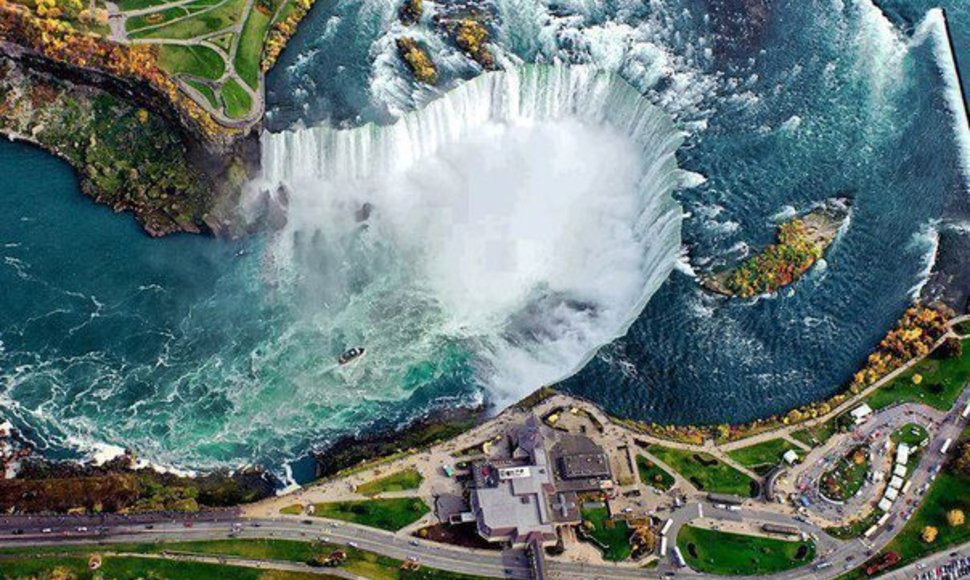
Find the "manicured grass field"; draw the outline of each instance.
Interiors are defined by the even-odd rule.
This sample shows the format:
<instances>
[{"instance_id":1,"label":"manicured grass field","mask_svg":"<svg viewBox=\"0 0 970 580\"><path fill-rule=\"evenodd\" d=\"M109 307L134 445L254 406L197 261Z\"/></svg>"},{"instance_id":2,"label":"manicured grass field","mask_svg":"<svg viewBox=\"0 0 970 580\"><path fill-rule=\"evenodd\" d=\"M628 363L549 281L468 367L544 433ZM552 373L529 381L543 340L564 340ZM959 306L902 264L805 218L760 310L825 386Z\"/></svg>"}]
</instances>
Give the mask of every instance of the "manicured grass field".
<instances>
[{"instance_id":1,"label":"manicured grass field","mask_svg":"<svg viewBox=\"0 0 970 580\"><path fill-rule=\"evenodd\" d=\"M423 481L421 474L416 469L410 469L391 474L358 486L356 491L361 494L371 496L386 492L393 492L417 489Z\"/></svg>"},{"instance_id":2,"label":"manicured grass field","mask_svg":"<svg viewBox=\"0 0 970 580\"><path fill-rule=\"evenodd\" d=\"M214 90L210 87L200 82L187 79L186 83L200 92L205 98L209 105L215 109L219 109L219 100Z\"/></svg>"},{"instance_id":3,"label":"manicured grass field","mask_svg":"<svg viewBox=\"0 0 970 580\"><path fill-rule=\"evenodd\" d=\"M920 506L897 536L886 548L883 552L896 551L901 557L900 566L950 546L970 541L970 524L965 523L957 527L950 527L946 521L946 513L952 509L962 509L966 515L970 516L970 476L952 473L944 470L931 485ZM924 526L935 526L940 533L934 543L930 544L923 542L920 536Z\"/></svg>"},{"instance_id":4,"label":"manicured grass field","mask_svg":"<svg viewBox=\"0 0 970 580\"><path fill-rule=\"evenodd\" d=\"M674 484L675 481L673 476L655 464L645 457L637 454L636 462L641 482L663 491L670 489Z\"/></svg>"},{"instance_id":5,"label":"manicured grass field","mask_svg":"<svg viewBox=\"0 0 970 580\"><path fill-rule=\"evenodd\" d=\"M653 455L691 481L696 486L703 491L735 494L745 497L755 497L758 492L758 486L755 481L731 467L719 461L709 454L663 447L656 445L651 445L648 450Z\"/></svg>"},{"instance_id":6,"label":"manicured grass field","mask_svg":"<svg viewBox=\"0 0 970 580\"><path fill-rule=\"evenodd\" d=\"M731 533L684 526L678 535L677 544L689 566L697 571L720 575L765 575L789 570L810 563L815 558L815 547L812 541L790 541Z\"/></svg>"},{"instance_id":7,"label":"manicured grass field","mask_svg":"<svg viewBox=\"0 0 970 580\"><path fill-rule=\"evenodd\" d=\"M874 409L882 409L892 404L911 401L925 403L937 409L945 411L950 409L966 383L970 380L970 339L964 339L962 356L954 358L944 358L928 357L888 384L876 390L866 401ZM912 379L915 374L919 374L923 377L920 384L914 384Z\"/></svg>"},{"instance_id":8,"label":"manicured grass field","mask_svg":"<svg viewBox=\"0 0 970 580\"><path fill-rule=\"evenodd\" d=\"M784 439L779 438L766 441L753 445L733 450L727 453L729 456L743 466L752 468L758 466L767 465L774 466L779 464L783 461L782 457L786 451L793 449L798 452L801 452L795 445Z\"/></svg>"},{"instance_id":9,"label":"manicured grass field","mask_svg":"<svg viewBox=\"0 0 970 580\"><path fill-rule=\"evenodd\" d=\"M86 557L34 557L0 560L0 579L75 578L82 580L101 578L109 578L113 580L132 580L144 578L182 580L327 580L338 578L328 575L283 571L267 571L244 567L192 562L187 562L119 556L104 556L100 570L92 572L88 569Z\"/></svg>"},{"instance_id":10,"label":"manicured grass field","mask_svg":"<svg viewBox=\"0 0 970 580\"><path fill-rule=\"evenodd\" d=\"M119 0L117 3L120 10L123 11L129 11L142 9L166 3L168 0Z\"/></svg>"},{"instance_id":11,"label":"manicured grass field","mask_svg":"<svg viewBox=\"0 0 970 580\"><path fill-rule=\"evenodd\" d=\"M333 518L391 531L396 531L416 521L430 511L429 507L421 500L416 498L395 498L391 499L381 499L324 503L315 504L315 516Z\"/></svg>"},{"instance_id":12,"label":"manicured grass field","mask_svg":"<svg viewBox=\"0 0 970 580\"><path fill-rule=\"evenodd\" d=\"M318 555L326 556L338 549L347 553L347 560L340 565L341 569L359 576L381 580L393 580L418 577L439 580L468 580L475 577L424 567L418 576L400 571L400 560L349 547L330 544L271 539L228 539L224 540L130 544L111 544L111 551L129 554L159 553L165 551L266 560L305 562ZM173 580L192 579L248 579L271 580L315 578L327 580L335 577L285 572L261 571L248 568L207 564L193 564L183 569L171 567L182 563L119 556L104 558L103 570L113 572L106 578L165 578ZM0 550L0 554L18 554L24 558L0 560L0 578L7 578L8 562L13 562L18 575L12 578L31 577L38 569L48 572L60 562L66 562L72 571L78 564L79 578L94 578L93 574L86 574L87 554L105 551L106 547L86 545L66 545L55 547L25 547ZM54 548L58 553L57 557L48 556Z\"/></svg>"},{"instance_id":13,"label":"manicured grass field","mask_svg":"<svg viewBox=\"0 0 970 580\"><path fill-rule=\"evenodd\" d=\"M253 89L257 89L259 85L260 63L264 40L272 17L256 9L252 9L247 19L240 36L234 63L235 69L241 78Z\"/></svg>"},{"instance_id":14,"label":"manicured grass field","mask_svg":"<svg viewBox=\"0 0 970 580\"><path fill-rule=\"evenodd\" d=\"M791 433L791 435L794 439L813 447L823 444L837 432L836 421L833 417L830 420L815 426Z\"/></svg>"},{"instance_id":15,"label":"manicured grass field","mask_svg":"<svg viewBox=\"0 0 970 580\"><path fill-rule=\"evenodd\" d=\"M248 93L233 79L229 79L223 86L221 91L225 107L226 116L236 119L245 118L249 112L252 105L252 100Z\"/></svg>"},{"instance_id":16,"label":"manicured grass field","mask_svg":"<svg viewBox=\"0 0 970 580\"><path fill-rule=\"evenodd\" d=\"M241 20L245 15L246 0L225 0L220 4L204 12L200 12L188 18L181 19L160 27L143 30L129 34L133 38L158 38L191 39L209 33L225 29Z\"/></svg>"},{"instance_id":17,"label":"manicured grass field","mask_svg":"<svg viewBox=\"0 0 970 580\"><path fill-rule=\"evenodd\" d=\"M209 80L219 80L225 71L225 62L222 57L213 50L202 46L161 45L159 49L159 63L162 68L171 74L186 74Z\"/></svg>"},{"instance_id":18,"label":"manicured grass field","mask_svg":"<svg viewBox=\"0 0 970 580\"><path fill-rule=\"evenodd\" d=\"M180 17L187 16L189 13L183 7L173 7L139 16L134 16L127 19L125 23L125 30L135 36L142 30L148 28L156 27Z\"/></svg>"},{"instance_id":19,"label":"manicured grass field","mask_svg":"<svg viewBox=\"0 0 970 580\"><path fill-rule=\"evenodd\" d=\"M905 443L912 447L917 447L927 440L929 436L927 430L922 425L914 423L909 423L902 426L890 435L891 439L894 443ZM910 461L911 465L917 462Z\"/></svg>"},{"instance_id":20,"label":"manicured grass field","mask_svg":"<svg viewBox=\"0 0 970 580\"><path fill-rule=\"evenodd\" d=\"M820 492L826 497L835 501L844 501L856 495L865 481L870 464L866 448L856 448L837 461L834 467L822 475L821 479ZM864 459L861 464L854 461L857 450L861 450Z\"/></svg>"},{"instance_id":21,"label":"manicured grass field","mask_svg":"<svg viewBox=\"0 0 970 580\"><path fill-rule=\"evenodd\" d=\"M582 520L592 523L593 530L587 530L587 533L601 543L606 546L603 555L604 559L611 561L622 561L630 558L632 547L629 541L631 532L626 521L622 520L610 520L608 511L606 507L581 509Z\"/></svg>"}]
</instances>

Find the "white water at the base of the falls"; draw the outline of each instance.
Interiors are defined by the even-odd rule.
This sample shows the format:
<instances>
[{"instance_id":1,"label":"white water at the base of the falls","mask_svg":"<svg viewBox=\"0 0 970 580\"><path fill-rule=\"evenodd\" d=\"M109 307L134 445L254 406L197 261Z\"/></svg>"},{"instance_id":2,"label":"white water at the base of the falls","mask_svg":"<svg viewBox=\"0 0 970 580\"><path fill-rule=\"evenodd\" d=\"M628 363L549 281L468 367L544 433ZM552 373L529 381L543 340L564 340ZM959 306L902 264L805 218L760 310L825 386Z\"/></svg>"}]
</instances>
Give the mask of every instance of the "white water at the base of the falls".
<instances>
[{"instance_id":1,"label":"white water at the base of the falls","mask_svg":"<svg viewBox=\"0 0 970 580\"><path fill-rule=\"evenodd\" d=\"M622 335L675 266L679 254L682 211L670 194L683 178L673 156L682 139L667 116L617 76L583 67L530 67L481 75L391 125L339 130L324 126L262 135L263 190L286 186L288 223L268 249L273 276L288 281L306 315L326 332L368 348L362 380L379 383L414 380L414 369L452 347L494 404L502 407L533 389L573 373L601 346Z\"/></svg>"}]
</instances>

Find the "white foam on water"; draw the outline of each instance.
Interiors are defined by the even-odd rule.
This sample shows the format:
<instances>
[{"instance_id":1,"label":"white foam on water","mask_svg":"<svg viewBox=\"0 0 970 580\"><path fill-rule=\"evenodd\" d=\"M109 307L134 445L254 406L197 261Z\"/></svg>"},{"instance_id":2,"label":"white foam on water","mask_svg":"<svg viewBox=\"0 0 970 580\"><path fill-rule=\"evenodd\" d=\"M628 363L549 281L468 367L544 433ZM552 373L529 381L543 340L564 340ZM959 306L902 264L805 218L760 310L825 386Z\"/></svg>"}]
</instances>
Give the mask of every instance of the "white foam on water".
<instances>
[{"instance_id":1,"label":"white foam on water","mask_svg":"<svg viewBox=\"0 0 970 580\"><path fill-rule=\"evenodd\" d=\"M918 45L931 38L936 63L939 69L944 86L944 97L953 119L954 136L965 180L965 189L970 195L970 121L960 85L957 66L951 47L944 14L939 7L929 10L914 32L911 44Z\"/></svg>"},{"instance_id":2,"label":"white foam on water","mask_svg":"<svg viewBox=\"0 0 970 580\"><path fill-rule=\"evenodd\" d=\"M910 290L909 294L912 300L916 300L929 280L936 262L940 242L939 227L939 220L934 220L921 227L919 231L914 234L910 244L910 248L923 251L923 267L915 283Z\"/></svg>"},{"instance_id":3,"label":"white foam on water","mask_svg":"<svg viewBox=\"0 0 970 580\"><path fill-rule=\"evenodd\" d=\"M499 407L576 371L603 345L623 334L679 260L681 211L670 195L680 180L674 154L682 139L667 116L619 77L587 67L526 66L519 69L482 75L391 125L338 130L326 126L262 136L264 186L273 189L281 182L290 188L289 223L271 252L282 277L298 279L318 310L309 312L330 330L359 336L370 352L360 366L380 376L406 375L400 366L416 364L452 343L470 350L476 378ZM364 230L353 215L365 202L374 207Z\"/></svg>"}]
</instances>

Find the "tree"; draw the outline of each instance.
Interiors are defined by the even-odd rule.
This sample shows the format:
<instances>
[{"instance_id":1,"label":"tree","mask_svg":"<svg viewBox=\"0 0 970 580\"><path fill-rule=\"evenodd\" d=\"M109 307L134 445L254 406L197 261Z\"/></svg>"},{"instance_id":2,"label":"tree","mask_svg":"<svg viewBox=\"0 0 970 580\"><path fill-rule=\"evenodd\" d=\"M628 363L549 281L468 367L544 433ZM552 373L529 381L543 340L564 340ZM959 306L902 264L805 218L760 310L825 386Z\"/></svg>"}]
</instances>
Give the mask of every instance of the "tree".
<instances>
[{"instance_id":1,"label":"tree","mask_svg":"<svg viewBox=\"0 0 970 580\"><path fill-rule=\"evenodd\" d=\"M948 337L940 347L939 352L940 357L945 358L958 358L962 356L963 352L962 342L960 339L953 337Z\"/></svg>"},{"instance_id":2,"label":"tree","mask_svg":"<svg viewBox=\"0 0 970 580\"><path fill-rule=\"evenodd\" d=\"M933 526L927 526L922 529L921 536L922 540L927 543L933 543L936 539L938 535L938 529Z\"/></svg>"},{"instance_id":3,"label":"tree","mask_svg":"<svg viewBox=\"0 0 970 580\"><path fill-rule=\"evenodd\" d=\"M958 449L956 457L954 461L954 466L957 470L966 474L970 475L970 441L966 441L961 443Z\"/></svg>"},{"instance_id":4,"label":"tree","mask_svg":"<svg viewBox=\"0 0 970 580\"><path fill-rule=\"evenodd\" d=\"M953 509L947 512L946 517L948 525L952 527L957 527L963 525L965 522L965 515L963 511L959 509Z\"/></svg>"}]
</instances>

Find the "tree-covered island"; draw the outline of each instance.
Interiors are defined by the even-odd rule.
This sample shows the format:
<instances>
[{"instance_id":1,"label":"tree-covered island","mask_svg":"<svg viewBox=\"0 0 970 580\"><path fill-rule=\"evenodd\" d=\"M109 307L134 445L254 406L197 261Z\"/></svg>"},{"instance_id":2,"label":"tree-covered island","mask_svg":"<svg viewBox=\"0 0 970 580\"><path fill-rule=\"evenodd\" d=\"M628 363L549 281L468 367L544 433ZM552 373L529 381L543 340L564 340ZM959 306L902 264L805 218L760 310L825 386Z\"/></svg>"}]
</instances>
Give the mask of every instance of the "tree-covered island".
<instances>
[{"instance_id":1,"label":"tree-covered island","mask_svg":"<svg viewBox=\"0 0 970 580\"><path fill-rule=\"evenodd\" d=\"M824 254L848 216L848 202L842 198L826 203L804 215L792 218L778 226L776 243L770 245L760 253L731 268L701 278L701 283L705 289L725 296L746 298L774 292L799 280Z\"/></svg>"}]
</instances>

